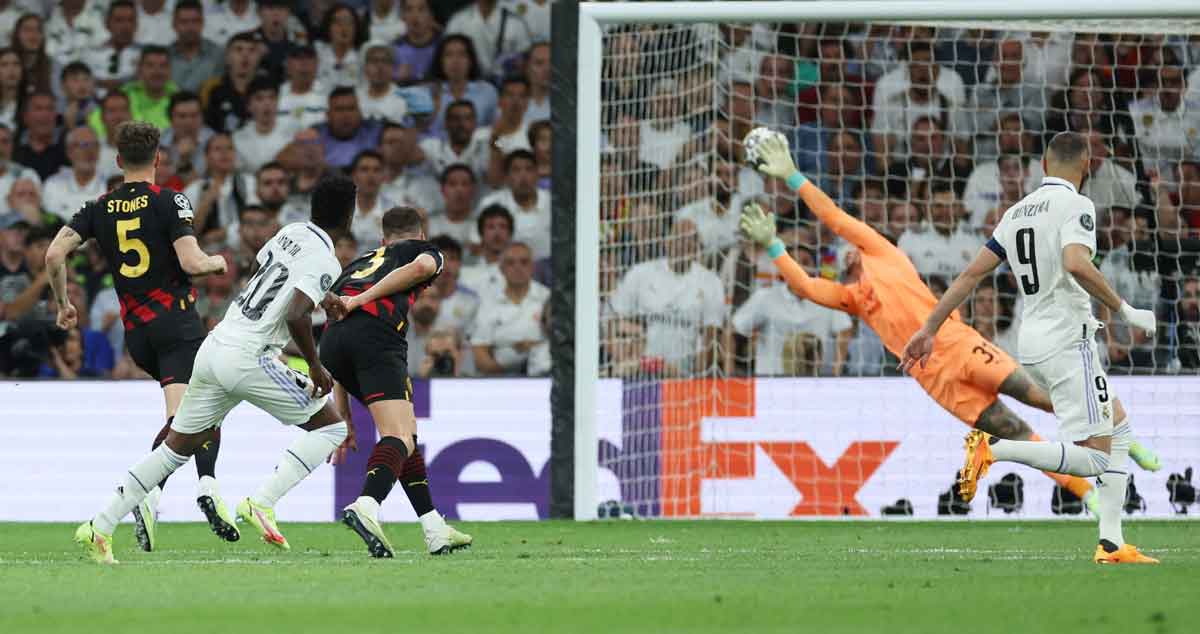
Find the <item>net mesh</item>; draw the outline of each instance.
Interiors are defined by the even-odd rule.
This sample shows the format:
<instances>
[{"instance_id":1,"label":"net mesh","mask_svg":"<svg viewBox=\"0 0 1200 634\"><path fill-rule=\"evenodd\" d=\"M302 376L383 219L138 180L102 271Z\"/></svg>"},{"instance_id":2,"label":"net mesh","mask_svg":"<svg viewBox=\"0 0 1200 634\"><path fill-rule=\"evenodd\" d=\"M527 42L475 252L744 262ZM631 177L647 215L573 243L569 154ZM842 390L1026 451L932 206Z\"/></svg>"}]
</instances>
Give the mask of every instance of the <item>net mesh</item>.
<instances>
[{"instance_id":1,"label":"net mesh","mask_svg":"<svg viewBox=\"0 0 1200 634\"><path fill-rule=\"evenodd\" d=\"M895 379L897 361L865 323L791 296L767 256L740 237L737 218L744 202L754 200L775 213L788 251L813 275L837 282L847 247L783 185L743 165L741 141L753 127L768 126L786 134L799 169L845 209L900 246L936 295L941 293L988 238L999 213L1039 185L1041 147L1058 130L1084 131L1092 141L1093 171L1082 192L1097 204L1100 269L1129 303L1156 311L1163 327L1149 340L1106 313L1098 347L1110 375L1194 375L1200 367L1200 235L1200 29L1188 21L1079 22L1036 24L963 23L958 25L868 24L626 25L605 30L602 74L601 243L600 250L601 376L623 379L624 398L620 448L602 456L602 466L619 475L622 499L647 515L771 516L877 514L903 496L923 515L958 513L945 491L960 458L961 426L909 380ZM977 290L963 308L963 319L999 348L1014 354L1020 309L1016 281L1004 267ZM1048 513L1061 492L1045 479L1025 489L1026 506ZM1187 383L1117 382L1130 399L1144 402ZM1019 409L1044 435L1053 436L1053 417ZM1180 405L1154 419L1169 432L1187 413ZM812 385L791 377L860 377ZM794 395L805 388L819 391L821 404ZM1166 459L1190 445L1175 435ZM823 426L797 443L794 428ZM871 476L885 460L899 466Z\"/></svg>"}]
</instances>

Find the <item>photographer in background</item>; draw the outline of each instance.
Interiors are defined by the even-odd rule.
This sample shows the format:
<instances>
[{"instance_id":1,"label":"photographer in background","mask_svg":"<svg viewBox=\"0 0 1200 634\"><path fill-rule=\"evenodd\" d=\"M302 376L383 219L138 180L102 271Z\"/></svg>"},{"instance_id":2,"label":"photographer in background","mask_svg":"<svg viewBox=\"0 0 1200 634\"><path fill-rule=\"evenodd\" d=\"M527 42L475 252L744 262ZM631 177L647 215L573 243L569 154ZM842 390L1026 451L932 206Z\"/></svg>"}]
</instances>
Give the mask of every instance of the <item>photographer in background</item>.
<instances>
[{"instance_id":1,"label":"photographer in background","mask_svg":"<svg viewBox=\"0 0 1200 634\"><path fill-rule=\"evenodd\" d=\"M407 356L410 375L421 376L419 371L426 356L426 351L441 309L442 297L437 286L432 285L423 289L409 308L409 328L407 336L408 352Z\"/></svg>"},{"instance_id":2,"label":"photographer in background","mask_svg":"<svg viewBox=\"0 0 1200 634\"><path fill-rule=\"evenodd\" d=\"M438 329L429 333L425 347L425 354L415 375L419 378L452 377L462 376L463 370L462 342L459 336L455 331Z\"/></svg>"}]
</instances>

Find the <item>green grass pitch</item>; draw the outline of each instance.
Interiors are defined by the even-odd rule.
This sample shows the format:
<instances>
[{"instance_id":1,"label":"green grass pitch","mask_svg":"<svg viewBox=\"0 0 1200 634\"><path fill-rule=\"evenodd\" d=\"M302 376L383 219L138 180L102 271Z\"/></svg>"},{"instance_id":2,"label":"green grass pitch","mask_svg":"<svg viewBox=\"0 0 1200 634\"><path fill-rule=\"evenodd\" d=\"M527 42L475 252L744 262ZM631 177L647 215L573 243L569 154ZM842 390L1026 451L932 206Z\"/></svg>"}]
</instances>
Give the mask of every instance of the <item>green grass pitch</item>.
<instances>
[{"instance_id":1,"label":"green grass pitch","mask_svg":"<svg viewBox=\"0 0 1200 634\"><path fill-rule=\"evenodd\" d=\"M875 632L887 634L945 632L1181 634L1200 631L1197 592L1200 588L1200 526L1191 522L1137 522L1126 526L1127 538L1163 560L1160 566L1100 567L1090 562L1096 526L1082 522L852 522L615 521L604 523L551 522L459 524L477 540L474 549L441 558L428 557L416 525L389 525L397 559L372 561L353 533L336 524L283 524L294 550L279 554L246 534L238 544L221 544L200 524L168 524L160 526L161 551L150 554L137 551L128 523L116 534L118 566L109 569L83 561L70 540L75 527L61 524L0 524L0 633L124 633L468 632L472 634L566 632L722 632Z\"/></svg>"}]
</instances>

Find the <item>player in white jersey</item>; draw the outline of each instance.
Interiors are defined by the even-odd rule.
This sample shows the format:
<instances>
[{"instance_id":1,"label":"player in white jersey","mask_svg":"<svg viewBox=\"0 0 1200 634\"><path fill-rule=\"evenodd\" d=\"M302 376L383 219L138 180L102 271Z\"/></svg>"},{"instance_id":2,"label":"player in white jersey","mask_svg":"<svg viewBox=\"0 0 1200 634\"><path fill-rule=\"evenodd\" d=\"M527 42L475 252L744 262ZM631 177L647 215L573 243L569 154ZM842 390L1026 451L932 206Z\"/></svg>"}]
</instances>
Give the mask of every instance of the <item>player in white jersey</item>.
<instances>
[{"instance_id":1,"label":"player in white jersey","mask_svg":"<svg viewBox=\"0 0 1200 634\"><path fill-rule=\"evenodd\" d=\"M355 200L354 184L340 177L321 180L312 194L312 222L293 223L280 230L258 253L259 270L228 309L225 317L200 347L189 383L165 441L128 472L122 486L103 511L77 529L76 539L93 559L101 563L115 563L112 554L112 532L118 521L133 509L157 482L184 464L220 425L228 412L244 400L275 416L282 424L298 426L307 431L288 448L273 473L255 495L240 502L237 512L242 521L255 527L267 543L285 550L291 548L276 525L273 507L277 501L331 455L347 438L348 402L332 403L327 397L333 387L333 379L321 363L313 337L311 315L318 303L337 319L345 312L340 300L328 292L341 270L329 232L347 231ZM278 358L290 335L309 365L309 378L289 369Z\"/></svg>"},{"instance_id":2,"label":"player in white jersey","mask_svg":"<svg viewBox=\"0 0 1200 634\"><path fill-rule=\"evenodd\" d=\"M1048 390L1059 425L1059 442L1012 441L995 438L975 429L967 436L967 461L959 476L959 487L972 490L994 461L1011 461L1049 471L1087 477L1097 475L1100 513L1100 539L1093 559L1098 563L1158 563L1122 540L1121 515L1128 477L1125 470L1132 433L1126 420L1113 421L1113 396L1096 352L1095 333L1102 323L1092 315L1091 297L1120 313L1131 325L1153 335L1157 324L1153 311L1135 309L1117 295L1092 262L1096 247L1094 204L1078 192L1088 170L1090 155L1087 138L1077 133L1063 132L1052 138L1043 158L1046 176L1039 188L1005 212L991 239L945 293L919 332L915 333L903 352L903 366L907 369L917 362L924 364L933 351L934 336L944 321L997 266L1006 261L1017 279L1024 301L1017 356L1037 382Z\"/></svg>"}]
</instances>

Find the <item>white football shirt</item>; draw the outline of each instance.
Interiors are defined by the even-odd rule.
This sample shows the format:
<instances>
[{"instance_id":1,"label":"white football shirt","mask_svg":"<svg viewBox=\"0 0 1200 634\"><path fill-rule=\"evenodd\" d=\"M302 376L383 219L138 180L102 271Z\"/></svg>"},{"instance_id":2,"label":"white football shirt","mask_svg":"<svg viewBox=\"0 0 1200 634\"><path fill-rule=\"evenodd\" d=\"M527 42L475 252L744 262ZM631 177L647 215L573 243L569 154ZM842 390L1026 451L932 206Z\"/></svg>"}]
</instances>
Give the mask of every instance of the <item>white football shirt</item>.
<instances>
[{"instance_id":1,"label":"white football shirt","mask_svg":"<svg viewBox=\"0 0 1200 634\"><path fill-rule=\"evenodd\" d=\"M1024 301L1018 343L1018 358L1024 364L1038 363L1092 334L1099 323L1092 314L1090 296L1063 267L1063 250L1069 244L1082 244L1094 253L1096 249L1094 204L1079 193L1069 181L1047 176L1040 187L1006 211L987 246L1009 263Z\"/></svg>"},{"instance_id":2,"label":"white football shirt","mask_svg":"<svg viewBox=\"0 0 1200 634\"><path fill-rule=\"evenodd\" d=\"M259 269L229 306L225 316L211 334L219 343L258 350L263 354L277 354L291 339L286 324L286 314L295 288L318 304L341 273L341 267L334 254L333 241L323 230L310 222L289 224L280 230L257 254Z\"/></svg>"}]
</instances>

